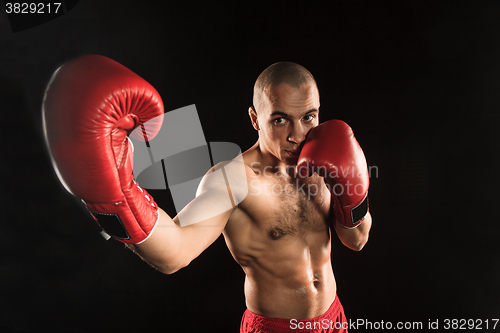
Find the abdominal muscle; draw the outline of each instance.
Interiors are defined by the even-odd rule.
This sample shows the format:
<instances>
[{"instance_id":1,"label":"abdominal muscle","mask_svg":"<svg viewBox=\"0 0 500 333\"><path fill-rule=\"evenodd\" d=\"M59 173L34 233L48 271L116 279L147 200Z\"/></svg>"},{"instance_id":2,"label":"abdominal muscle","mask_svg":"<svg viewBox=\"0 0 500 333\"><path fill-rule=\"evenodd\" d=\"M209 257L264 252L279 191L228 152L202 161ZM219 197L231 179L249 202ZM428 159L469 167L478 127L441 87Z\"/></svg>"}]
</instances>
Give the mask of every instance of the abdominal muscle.
<instances>
[{"instance_id":1,"label":"abdominal muscle","mask_svg":"<svg viewBox=\"0 0 500 333\"><path fill-rule=\"evenodd\" d=\"M310 319L321 315L327 311L335 299L336 285L331 263L331 236L330 225L334 219L330 204L331 196L322 179L318 175L305 179L296 179L258 174L247 168L248 194L242 202L234 208L223 232L225 240L232 255L246 273L245 286L246 303L249 310L259 315L270 318L297 319ZM321 189L314 192L300 191L301 188L313 188ZM278 188L284 191L264 191L269 188L274 190Z\"/></svg>"},{"instance_id":2,"label":"abdominal muscle","mask_svg":"<svg viewBox=\"0 0 500 333\"><path fill-rule=\"evenodd\" d=\"M332 268L330 256L331 247L329 229L318 231L309 231L300 235L287 235L277 241L264 236L259 228L240 229L234 233L232 228L226 228L224 235L228 246L233 256L242 267L246 274L245 283L245 289L246 304L249 310L259 315L270 318L299 319L308 319L316 317L326 312L335 299L336 291L336 284Z\"/></svg>"}]
</instances>

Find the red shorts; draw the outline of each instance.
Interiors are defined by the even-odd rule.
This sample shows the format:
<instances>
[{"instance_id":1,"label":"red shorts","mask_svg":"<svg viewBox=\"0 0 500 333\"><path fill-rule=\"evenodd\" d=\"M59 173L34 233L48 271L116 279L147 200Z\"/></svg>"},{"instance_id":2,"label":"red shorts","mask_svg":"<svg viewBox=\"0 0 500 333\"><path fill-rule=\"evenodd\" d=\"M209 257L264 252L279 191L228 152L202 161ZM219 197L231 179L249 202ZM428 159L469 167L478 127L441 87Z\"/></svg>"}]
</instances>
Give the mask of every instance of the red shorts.
<instances>
[{"instance_id":1,"label":"red shorts","mask_svg":"<svg viewBox=\"0 0 500 333\"><path fill-rule=\"evenodd\" d=\"M344 312L342 305L336 296L334 301L328 310L323 314L315 318L302 320L291 319L271 318L264 317L256 314L247 309L243 315L240 328L240 333L273 333L294 332L298 333L315 332L321 333L332 332L347 333L348 324Z\"/></svg>"}]
</instances>

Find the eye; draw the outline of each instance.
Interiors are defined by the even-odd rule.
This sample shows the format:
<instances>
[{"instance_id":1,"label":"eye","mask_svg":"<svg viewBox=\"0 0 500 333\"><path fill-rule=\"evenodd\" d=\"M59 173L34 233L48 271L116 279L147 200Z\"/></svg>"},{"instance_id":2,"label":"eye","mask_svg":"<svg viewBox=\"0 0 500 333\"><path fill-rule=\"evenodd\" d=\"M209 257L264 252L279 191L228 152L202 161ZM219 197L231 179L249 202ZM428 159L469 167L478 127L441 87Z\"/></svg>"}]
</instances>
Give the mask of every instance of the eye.
<instances>
[{"instance_id":1,"label":"eye","mask_svg":"<svg viewBox=\"0 0 500 333\"><path fill-rule=\"evenodd\" d=\"M315 117L316 116L310 114L303 117L303 118L305 122L311 122Z\"/></svg>"},{"instance_id":2,"label":"eye","mask_svg":"<svg viewBox=\"0 0 500 333\"><path fill-rule=\"evenodd\" d=\"M284 125L288 122L287 121L285 118L281 117L279 118L277 118L273 120L273 122L274 124L280 126L280 125Z\"/></svg>"}]
</instances>

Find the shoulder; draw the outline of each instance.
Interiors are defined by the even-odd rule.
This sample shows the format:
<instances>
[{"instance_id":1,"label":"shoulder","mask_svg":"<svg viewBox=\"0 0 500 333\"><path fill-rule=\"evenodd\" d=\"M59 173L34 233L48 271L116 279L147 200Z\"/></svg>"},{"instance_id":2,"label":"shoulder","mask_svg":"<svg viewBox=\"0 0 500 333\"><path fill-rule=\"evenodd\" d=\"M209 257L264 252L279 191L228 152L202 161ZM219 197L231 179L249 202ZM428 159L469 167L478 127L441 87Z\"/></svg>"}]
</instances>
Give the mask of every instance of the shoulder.
<instances>
[{"instance_id":1,"label":"shoulder","mask_svg":"<svg viewBox=\"0 0 500 333\"><path fill-rule=\"evenodd\" d=\"M260 173L263 164L262 161L262 154L259 147L258 142L242 154L242 160L245 166L247 172L247 176L252 176Z\"/></svg>"},{"instance_id":2,"label":"shoulder","mask_svg":"<svg viewBox=\"0 0 500 333\"><path fill-rule=\"evenodd\" d=\"M196 197L205 192L228 192L235 202L236 205L240 203L246 196L248 192L247 177L253 172L249 165L245 164L242 154L231 160L221 162L212 167L203 177L198 187Z\"/></svg>"}]
</instances>

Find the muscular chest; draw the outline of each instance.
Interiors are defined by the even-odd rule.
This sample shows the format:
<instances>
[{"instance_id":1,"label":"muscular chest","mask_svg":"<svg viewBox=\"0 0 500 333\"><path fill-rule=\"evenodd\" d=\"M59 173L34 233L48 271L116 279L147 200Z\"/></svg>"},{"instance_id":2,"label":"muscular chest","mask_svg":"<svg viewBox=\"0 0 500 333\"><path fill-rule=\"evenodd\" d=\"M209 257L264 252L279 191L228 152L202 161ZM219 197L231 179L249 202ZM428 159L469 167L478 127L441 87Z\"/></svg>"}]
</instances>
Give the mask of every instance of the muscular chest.
<instances>
[{"instance_id":1,"label":"muscular chest","mask_svg":"<svg viewBox=\"0 0 500 333\"><path fill-rule=\"evenodd\" d=\"M266 237L272 240L278 240L287 236L296 237L304 236L309 232L317 232L324 231L330 216L330 195L320 177L314 177L306 179L261 178L251 179L249 190L248 211L253 224L265 233Z\"/></svg>"}]
</instances>

